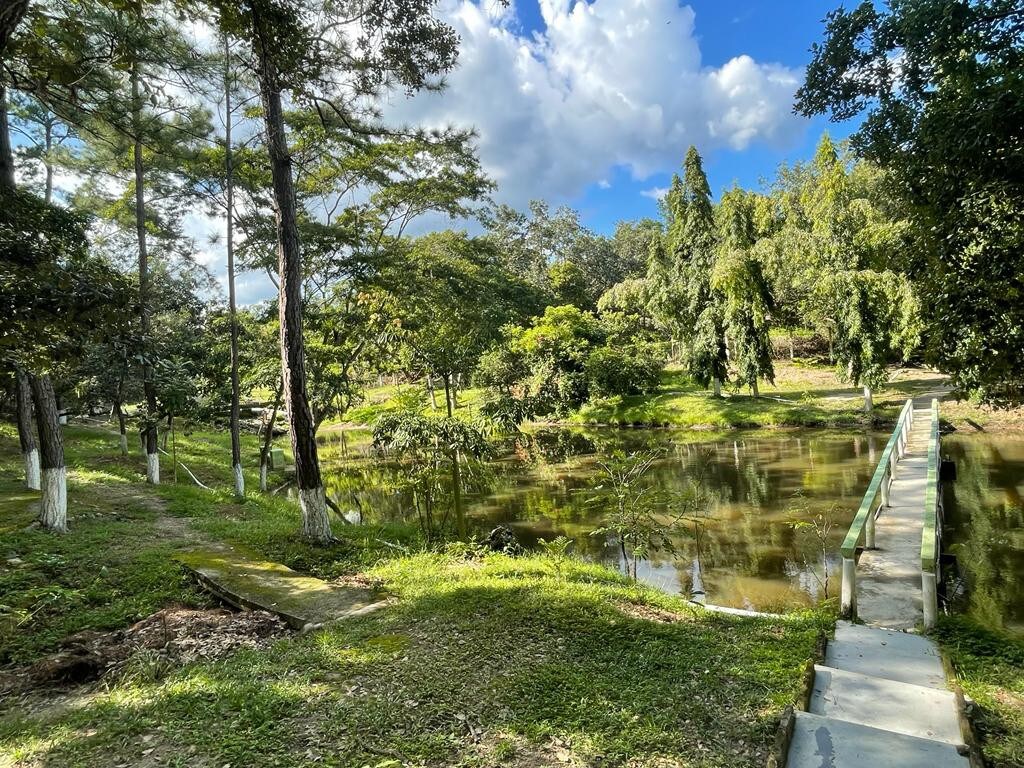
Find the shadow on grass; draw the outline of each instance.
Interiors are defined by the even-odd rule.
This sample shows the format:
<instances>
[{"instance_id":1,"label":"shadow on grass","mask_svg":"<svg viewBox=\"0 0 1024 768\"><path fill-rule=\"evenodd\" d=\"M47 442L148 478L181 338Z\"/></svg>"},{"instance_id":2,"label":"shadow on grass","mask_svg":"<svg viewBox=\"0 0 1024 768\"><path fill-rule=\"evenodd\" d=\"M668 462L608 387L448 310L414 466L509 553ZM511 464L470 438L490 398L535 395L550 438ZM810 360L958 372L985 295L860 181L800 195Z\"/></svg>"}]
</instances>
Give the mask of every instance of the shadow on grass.
<instances>
[{"instance_id":1,"label":"shadow on grass","mask_svg":"<svg viewBox=\"0 0 1024 768\"><path fill-rule=\"evenodd\" d=\"M580 569L580 580L542 575L535 559L488 558L481 562L462 563L426 555L391 567L404 599L381 613L345 622L316 635L285 641L266 652L243 652L221 664L193 665L154 685L121 685L75 711L31 720L9 716L0 723L0 741L11 754L30 753L40 766L135 764L146 744L176 755L192 754L222 764L298 766L321 760L343 766L378 765L387 759L430 764L491 764L496 754L527 750L534 765L560 765L558 750L565 744L579 759L611 765L663 756L682 762L739 766L762 764L778 712L794 695L819 628L814 618L774 621L692 614L664 596L679 612L678 620L664 623L633 617L619 608L648 594L614 580L593 581L591 569Z\"/></svg>"}]
</instances>

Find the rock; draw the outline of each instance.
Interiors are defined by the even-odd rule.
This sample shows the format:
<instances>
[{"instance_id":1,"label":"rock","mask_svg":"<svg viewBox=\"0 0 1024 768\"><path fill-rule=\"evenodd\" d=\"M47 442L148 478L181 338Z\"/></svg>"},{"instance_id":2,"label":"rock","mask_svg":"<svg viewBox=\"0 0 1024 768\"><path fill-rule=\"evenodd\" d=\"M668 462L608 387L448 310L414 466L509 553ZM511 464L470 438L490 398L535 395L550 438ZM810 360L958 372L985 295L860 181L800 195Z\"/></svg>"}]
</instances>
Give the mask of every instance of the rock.
<instances>
[{"instance_id":1,"label":"rock","mask_svg":"<svg viewBox=\"0 0 1024 768\"><path fill-rule=\"evenodd\" d=\"M483 541L482 544L492 551L513 555L517 554L521 554L524 550L522 546L518 541L512 529L507 526L499 525L492 530Z\"/></svg>"}]
</instances>

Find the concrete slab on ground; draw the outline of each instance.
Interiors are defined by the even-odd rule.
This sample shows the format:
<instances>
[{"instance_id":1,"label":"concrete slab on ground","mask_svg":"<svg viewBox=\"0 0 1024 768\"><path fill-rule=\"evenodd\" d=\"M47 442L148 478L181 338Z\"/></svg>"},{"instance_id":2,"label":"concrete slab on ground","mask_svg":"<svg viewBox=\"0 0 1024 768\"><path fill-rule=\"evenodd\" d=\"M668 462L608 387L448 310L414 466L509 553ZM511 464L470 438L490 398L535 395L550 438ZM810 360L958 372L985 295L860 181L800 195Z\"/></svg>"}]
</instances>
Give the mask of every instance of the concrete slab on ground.
<instances>
[{"instance_id":1,"label":"concrete slab on ground","mask_svg":"<svg viewBox=\"0 0 1024 768\"><path fill-rule=\"evenodd\" d=\"M797 712L787 763L788 768L968 768L969 764L967 757L960 755L955 747L947 743L900 734L805 712Z\"/></svg>"},{"instance_id":2,"label":"concrete slab on ground","mask_svg":"<svg viewBox=\"0 0 1024 768\"><path fill-rule=\"evenodd\" d=\"M236 548L219 547L207 549L199 549L179 554L176 559L192 571L207 588L226 602L240 608L267 610L279 616L293 627L301 628L309 624L319 624L363 614L378 609L387 603L386 595L378 591L359 586L332 583L298 573L281 564L268 561Z\"/></svg>"},{"instance_id":3,"label":"concrete slab on ground","mask_svg":"<svg viewBox=\"0 0 1024 768\"><path fill-rule=\"evenodd\" d=\"M815 676L809 708L811 713L882 729L893 732L957 745L963 743L955 697L952 692L921 686L815 665Z\"/></svg>"}]
</instances>

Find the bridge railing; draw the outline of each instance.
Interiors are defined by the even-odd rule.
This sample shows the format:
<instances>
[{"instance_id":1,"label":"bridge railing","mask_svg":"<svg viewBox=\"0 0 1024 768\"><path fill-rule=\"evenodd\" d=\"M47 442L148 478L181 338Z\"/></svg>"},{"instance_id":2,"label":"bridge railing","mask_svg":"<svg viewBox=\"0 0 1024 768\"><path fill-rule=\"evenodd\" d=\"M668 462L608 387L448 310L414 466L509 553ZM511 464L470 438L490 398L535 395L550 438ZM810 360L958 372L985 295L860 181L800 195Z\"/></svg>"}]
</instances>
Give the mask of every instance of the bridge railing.
<instances>
[{"instance_id":1,"label":"bridge railing","mask_svg":"<svg viewBox=\"0 0 1024 768\"><path fill-rule=\"evenodd\" d=\"M940 440L938 400L933 398L931 406L931 422L928 447L928 465L921 549L923 616L925 630L935 626L938 611L937 580L939 569L940 538L942 525L939 495L940 469Z\"/></svg>"},{"instance_id":2,"label":"bridge railing","mask_svg":"<svg viewBox=\"0 0 1024 768\"><path fill-rule=\"evenodd\" d=\"M860 506L841 546L842 564L841 612L844 617L856 618L856 555L862 536L866 548L875 548L875 521L882 508L889 506L889 492L898 461L905 456L913 422L913 403L909 398L901 411L897 424L884 449ZM876 498L880 502L875 506Z\"/></svg>"}]
</instances>

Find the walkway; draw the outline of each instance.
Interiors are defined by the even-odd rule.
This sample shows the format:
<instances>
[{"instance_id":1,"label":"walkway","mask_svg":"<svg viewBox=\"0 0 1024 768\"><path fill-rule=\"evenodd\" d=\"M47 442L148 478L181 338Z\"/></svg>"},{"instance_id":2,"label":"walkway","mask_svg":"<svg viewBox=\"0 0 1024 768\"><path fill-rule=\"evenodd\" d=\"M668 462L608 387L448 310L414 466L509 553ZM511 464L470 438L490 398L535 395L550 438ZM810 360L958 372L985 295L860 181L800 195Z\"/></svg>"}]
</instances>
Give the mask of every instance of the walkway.
<instances>
[{"instance_id":1,"label":"walkway","mask_svg":"<svg viewBox=\"0 0 1024 768\"><path fill-rule=\"evenodd\" d=\"M944 670L936 645L926 638L901 632L867 627L843 621L837 623L835 639L828 644L824 665L816 665L813 691L808 712L797 712L786 768L969 768L970 764L962 738L956 695L946 687Z\"/></svg>"},{"instance_id":2,"label":"walkway","mask_svg":"<svg viewBox=\"0 0 1024 768\"><path fill-rule=\"evenodd\" d=\"M387 604L386 595L365 587L334 583L301 574L281 564L269 562L235 547L217 546L209 549L197 549L178 555L177 559L196 575L204 586L224 601L239 608L266 610L279 616L290 625L299 629L370 612Z\"/></svg>"},{"instance_id":3,"label":"walkway","mask_svg":"<svg viewBox=\"0 0 1024 768\"><path fill-rule=\"evenodd\" d=\"M900 460L889 493L889 507L883 509L875 524L876 548L863 551L857 563L857 615L860 620L873 626L908 630L913 629L923 621L921 567L921 544L928 475L928 454L931 424L931 408L915 408L905 457Z\"/></svg>"},{"instance_id":4,"label":"walkway","mask_svg":"<svg viewBox=\"0 0 1024 768\"><path fill-rule=\"evenodd\" d=\"M807 711L796 714L786 765L790 768L969 768L957 696L947 688L945 672L938 649L930 639L906 632L934 620L936 532L941 529L937 508L938 406L917 407L907 402L843 545L844 569L843 607L867 625L839 621L834 640L828 642L824 664L815 665L813 687ZM924 608L929 599L932 609L927 617Z\"/></svg>"}]
</instances>

